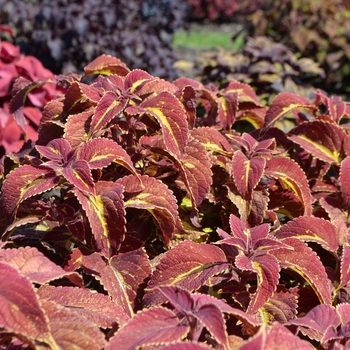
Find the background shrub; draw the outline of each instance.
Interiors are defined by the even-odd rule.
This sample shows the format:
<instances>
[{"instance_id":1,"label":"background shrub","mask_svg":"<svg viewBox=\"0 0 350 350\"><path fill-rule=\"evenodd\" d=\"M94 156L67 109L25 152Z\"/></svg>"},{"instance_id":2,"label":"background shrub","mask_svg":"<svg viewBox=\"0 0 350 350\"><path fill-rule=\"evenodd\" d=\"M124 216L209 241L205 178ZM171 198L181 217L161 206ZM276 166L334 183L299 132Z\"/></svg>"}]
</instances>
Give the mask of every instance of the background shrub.
<instances>
[{"instance_id":1,"label":"background shrub","mask_svg":"<svg viewBox=\"0 0 350 350\"><path fill-rule=\"evenodd\" d=\"M176 77L176 72L173 66L176 56L171 49L171 45L175 29L182 25L186 5L184 1L162 0L155 2L148 0L120 0L116 1L106 0L69 1L65 0L55 1L37 0L26 2L19 0L10 1L0 0L0 23L8 25L15 29L15 37L12 42L19 45L23 53L37 57L45 66L56 74L62 71L78 71L94 58L104 53L117 56L127 63L130 68L139 68L144 69L158 76L172 79Z\"/></svg>"}]
</instances>

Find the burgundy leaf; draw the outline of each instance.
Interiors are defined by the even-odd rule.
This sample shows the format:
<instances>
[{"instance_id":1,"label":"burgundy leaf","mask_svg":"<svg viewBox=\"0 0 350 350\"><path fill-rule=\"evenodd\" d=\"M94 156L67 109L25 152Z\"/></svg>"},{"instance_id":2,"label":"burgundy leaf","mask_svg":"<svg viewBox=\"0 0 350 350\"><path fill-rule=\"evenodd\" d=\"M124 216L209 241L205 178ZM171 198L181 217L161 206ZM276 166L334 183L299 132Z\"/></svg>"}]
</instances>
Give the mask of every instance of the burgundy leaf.
<instances>
[{"instance_id":1,"label":"burgundy leaf","mask_svg":"<svg viewBox=\"0 0 350 350\"><path fill-rule=\"evenodd\" d=\"M215 305L206 304L201 306L193 315L195 317L202 323L218 343L224 345L225 348L229 348L228 341L228 335L226 331L224 319L223 315L218 307Z\"/></svg>"},{"instance_id":2,"label":"burgundy leaf","mask_svg":"<svg viewBox=\"0 0 350 350\"><path fill-rule=\"evenodd\" d=\"M227 262L225 254L221 249L215 246L207 244L200 244L190 241L184 241L166 253L157 266L149 282L144 301L145 306L163 303L166 300L164 296L152 288L162 285L175 286L182 287L190 291L195 290L202 286L209 278L233 266Z\"/></svg>"},{"instance_id":3,"label":"burgundy leaf","mask_svg":"<svg viewBox=\"0 0 350 350\"><path fill-rule=\"evenodd\" d=\"M85 317L97 326L103 328L107 328L112 327L117 320L120 325L126 322L128 318L124 314L121 308L114 302L113 302L109 296L99 293L95 293L88 289L72 287L57 287L46 285L39 287L37 293L41 300L46 300L53 301L60 305L61 305L73 312Z\"/></svg>"},{"instance_id":4,"label":"burgundy leaf","mask_svg":"<svg viewBox=\"0 0 350 350\"><path fill-rule=\"evenodd\" d=\"M349 179L350 173L350 157L346 157L341 163L339 179L340 187L340 191L345 205L348 212L350 211L350 177Z\"/></svg>"},{"instance_id":5,"label":"burgundy leaf","mask_svg":"<svg viewBox=\"0 0 350 350\"><path fill-rule=\"evenodd\" d=\"M43 168L37 168L30 165L24 165L15 169L8 174L2 186L2 195L1 199L4 212L9 218L15 215L15 212L19 204L23 201L28 198L52 189L59 183L59 177L51 170Z\"/></svg>"},{"instance_id":6,"label":"burgundy leaf","mask_svg":"<svg viewBox=\"0 0 350 350\"><path fill-rule=\"evenodd\" d=\"M281 268L288 268L300 274L311 286L322 303L328 304L332 304L332 299L327 275L324 267L316 253L303 242L296 238L285 238L282 242L291 246L294 250L283 248L271 251L271 254L275 256L279 262Z\"/></svg>"},{"instance_id":7,"label":"burgundy leaf","mask_svg":"<svg viewBox=\"0 0 350 350\"><path fill-rule=\"evenodd\" d=\"M127 103L127 99L123 99L119 98L118 94L114 92L107 92L99 101L95 109L94 115L93 115L90 127L89 134L90 139L91 137L99 133L102 129L106 127L109 122L120 113L123 111Z\"/></svg>"},{"instance_id":8,"label":"burgundy leaf","mask_svg":"<svg viewBox=\"0 0 350 350\"><path fill-rule=\"evenodd\" d=\"M140 69L135 69L128 73L129 74L125 77L125 81L124 84L125 90L128 90L133 93L137 93L138 90L142 87L144 83L154 79L154 77L145 71Z\"/></svg>"},{"instance_id":9,"label":"burgundy leaf","mask_svg":"<svg viewBox=\"0 0 350 350\"><path fill-rule=\"evenodd\" d=\"M174 286L158 286L160 287L156 287L166 298L177 311L180 312L185 315L188 316L190 312L192 312L194 308L194 302L192 298L191 293L187 290Z\"/></svg>"},{"instance_id":10,"label":"burgundy leaf","mask_svg":"<svg viewBox=\"0 0 350 350\"><path fill-rule=\"evenodd\" d=\"M162 232L165 244L168 245L175 229L175 225L178 217L177 202L171 190L159 180L145 175L141 176L140 177L144 189L140 190L140 183L135 176L126 176L118 180L117 183L124 186L124 192L128 194L125 203L125 208L131 208L144 209L149 211L157 221Z\"/></svg>"},{"instance_id":11,"label":"burgundy leaf","mask_svg":"<svg viewBox=\"0 0 350 350\"><path fill-rule=\"evenodd\" d=\"M265 303L261 310L262 310L261 315L265 315L264 316L266 322L266 313L268 313L269 321L270 323L274 323L276 321L280 323L285 323L296 318L298 305L297 302L297 296L286 290L281 290L275 292L273 296L269 299L267 303Z\"/></svg>"},{"instance_id":12,"label":"burgundy leaf","mask_svg":"<svg viewBox=\"0 0 350 350\"><path fill-rule=\"evenodd\" d=\"M346 156L350 156L350 137L341 127L335 124L321 121L319 120L315 120L310 122L301 124L290 131L289 139L298 144L305 150L317 158L327 163L334 163L339 164Z\"/></svg>"},{"instance_id":13,"label":"burgundy leaf","mask_svg":"<svg viewBox=\"0 0 350 350\"><path fill-rule=\"evenodd\" d=\"M120 246L124 239L125 235L125 212L123 198L123 188L120 184L107 181L100 181L96 183L95 190L95 194L87 195L79 190L77 189L73 189L75 194L82 206L88 217L94 237L98 251L101 251L104 256L109 257L115 254L119 250Z\"/></svg>"},{"instance_id":14,"label":"burgundy leaf","mask_svg":"<svg viewBox=\"0 0 350 350\"><path fill-rule=\"evenodd\" d=\"M98 327L91 322L86 318L52 301L41 301L43 309L47 318L51 332L51 338L54 343L50 347L54 349L98 350L102 349L106 343L104 334L100 331Z\"/></svg>"},{"instance_id":15,"label":"burgundy leaf","mask_svg":"<svg viewBox=\"0 0 350 350\"><path fill-rule=\"evenodd\" d=\"M232 152L232 147L226 138L219 131L212 128L206 127L199 127L201 128L196 128L190 131L191 136L198 140L204 146L206 150L217 153L221 154L226 155L230 152Z\"/></svg>"},{"instance_id":16,"label":"burgundy leaf","mask_svg":"<svg viewBox=\"0 0 350 350\"><path fill-rule=\"evenodd\" d=\"M91 140L78 149L78 158L86 161L91 169L99 169L103 168L107 166L113 161L117 162L117 163L122 165L136 175L137 173L132 161L130 157L124 149L119 145L115 142L109 139L103 138L97 138Z\"/></svg>"},{"instance_id":17,"label":"burgundy leaf","mask_svg":"<svg viewBox=\"0 0 350 350\"><path fill-rule=\"evenodd\" d=\"M289 92L283 92L278 94L272 102L269 107L266 113L265 122L264 128L269 128L273 126L280 119L288 113L292 112L295 109L305 109L312 113L316 111L317 107L311 104L310 101L303 97Z\"/></svg>"},{"instance_id":18,"label":"burgundy leaf","mask_svg":"<svg viewBox=\"0 0 350 350\"><path fill-rule=\"evenodd\" d=\"M37 145L36 148L43 156L52 161L63 164L67 162L71 153L71 147L69 143L66 139L55 139L51 141L45 146L43 146Z\"/></svg>"},{"instance_id":19,"label":"burgundy leaf","mask_svg":"<svg viewBox=\"0 0 350 350\"><path fill-rule=\"evenodd\" d=\"M46 341L49 337L49 330L45 316L36 297L34 288L29 280L25 277L20 275L16 268L4 263L0 262L0 279L3 283L0 283L0 326L6 330L31 339Z\"/></svg>"},{"instance_id":20,"label":"burgundy leaf","mask_svg":"<svg viewBox=\"0 0 350 350\"><path fill-rule=\"evenodd\" d=\"M312 199L310 189L305 174L298 164L293 161L292 159L280 156L270 158L272 159L268 160L265 168L265 175L270 176L279 180L283 188L290 190L297 195L304 207L304 215L310 216L312 212Z\"/></svg>"},{"instance_id":21,"label":"burgundy leaf","mask_svg":"<svg viewBox=\"0 0 350 350\"><path fill-rule=\"evenodd\" d=\"M244 198L249 198L260 180L263 174L266 162L265 158L259 157L254 157L249 159L240 151L236 151L232 159L232 171L233 179L240 194Z\"/></svg>"},{"instance_id":22,"label":"burgundy leaf","mask_svg":"<svg viewBox=\"0 0 350 350\"><path fill-rule=\"evenodd\" d=\"M90 63L86 66L84 68L85 75L109 75L116 74L120 76L126 76L129 72L129 70L125 64L117 58L107 55L103 54L95 59Z\"/></svg>"},{"instance_id":23,"label":"burgundy leaf","mask_svg":"<svg viewBox=\"0 0 350 350\"><path fill-rule=\"evenodd\" d=\"M64 137L69 143L72 149L76 149L79 145L88 142L88 134L90 121L92 117L94 112L93 108L90 108L80 113L74 114L69 116L65 124L65 132Z\"/></svg>"},{"instance_id":24,"label":"burgundy leaf","mask_svg":"<svg viewBox=\"0 0 350 350\"><path fill-rule=\"evenodd\" d=\"M74 160L76 161L69 162L61 171L62 174L67 181L81 191L91 195L95 195L95 184L94 184L89 165L85 160Z\"/></svg>"},{"instance_id":25,"label":"burgundy leaf","mask_svg":"<svg viewBox=\"0 0 350 350\"><path fill-rule=\"evenodd\" d=\"M186 110L188 123L190 128L192 129L195 127L196 115L197 100L196 93L193 87L188 85L188 86L183 87L181 91L180 92L180 96L177 95L184 106L185 110Z\"/></svg>"},{"instance_id":26,"label":"burgundy leaf","mask_svg":"<svg viewBox=\"0 0 350 350\"><path fill-rule=\"evenodd\" d=\"M197 343L192 341L192 342L179 341L172 344L166 345L159 345L152 349L157 350L209 350L213 348L208 346L203 343Z\"/></svg>"},{"instance_id":27,"label":"burgundy leaf","mask_svg":"<svg viewBox=\"0 0 350 350\"><path fill-rule=\"evenodd\" d=\"M329 305L318 305L315 307L304 316L293 320L287 323L289 325L296 325L301 332L305 335L307 335L310 339L314 339L320 341L323 335L326 331L328 327L332 326L337 327L340 323L340 318L337 312L333 306Z\"/></svg>"},{"instance_id":28,"label":"burgundy leaf","mask_svg":"<svg viewBox=\"0 0 350 350\"><path fill-rule=\"evenodd\" d=\"M279 265L277 259L273 256L266 254L263 256L259 256L255 257L251 260L247 257L243 255L236 256L235 264L239 269L247 271L251 271L257 274L257 281L258 285L256 293L252 296L247 311L248 314L253 314L261 308L269 299L273 294L276 289L277 284L279 279Z\"/></svg>"},{"instance_id":29,"label":"burgundy leaf","mask_svg":"<svg viewBox=\"0 0 350 350\"><path fill-rule=\"evenodd\" d=\"M212 176L210 160L204 146L202 146L200 142L195 139L190 139L185 149L185 153L182 160L176 163L180 169L182 179L190 195L192 206L198 216L198 212L197 208L207 196L212 182Z\"/></svg>"},{"instance_id":30,"label":"burgundy leaf","mask_svg":"<svg viewBox=\"0 0 350 350\"><path fill-rule=\"evenodd\" d=\"M350 304L340 304L336 306L336 309L339 316L340 316L341 324L345 326L349 324L350 320Z\"/></svg>"},{"instance_id":31,"label":"burgundy leaf","mask_svg":"<svg viewBox=\"0 0 350 350\"><path fill-rule=\"evenodd\" d=\"M306 242L311 241L315 242L319 244L325 249L333 252L337 251L338 247L338 241L336 229L330 222L320 218L314 217L308 217L302 216L294 219L281 227L278 231L273 234L279 239L283 239L289 237L295 237L301 240Z\"/></svg>"},{"instance_id":32,"label":"burgundy leaf","mask_svg":"<svg viewBox=\"0 0 350 350\"><path fill-rule=\"evenodd\" d=\"M142 346L150 345L160 343L168 343L178 341L185 337L189 330L189 326L180 323L175 313L171 310L160 307L156 307L148 309L144 309L136 315L115 334L110 340L105 349L108 350L116 349L121 350L134 350Z\"/></svg>"},{"instance_id":33,"label":"burgundy leaf","mask_svg":"<svg viewBox=\"0 0 350 350\"><path fill-rule=\"evenodd\" d=\"M137 293L139 288L151 274L151 268L150 263L146 254L141 248L124 254L119 254L111 258L110 263L106 263L98 253L86 256L82 256L82 265L85 272L94 275L96 279L98 279L116 304L122 308L124 314L129 318L130 318L134 315L133 308L135 304Z\"/></svg>"},{"instance_id":34,"label":"burgundy leaf","mask_svg":"<svg viewBox=\"0 0 350 350\"><path fill-rule=\"evenodd\" d=\"M165 145L168 152L175 156L178 160L182 159L188 139L188 126L186 113L180 101L172 94L168 92L161 92L161 93L144 101L139 107L141 112L142 111L152 116L157 120L161 127Z\"/></svg>"},{"instance_id":35,"label":"burgundy leaf","mask_svg":"<svg viewBox=\"0 0 350 350\"><path fill-rule=\"evenodd\" d=\"M340 272L341 274L340 279L340 283L339 287L343 287L349 284L350 280L350 267L349 269L350 263L350 246L347 244L343 244L342 249L342 253L340 265Z\"/></svg>"},{"instance_id":36,"label":"burgundy leaf","mask_svg":"<svg viewBox=\"0 0 350 350\"><path fill-rule=\"evenodd\" d=\"M32 282L42 284L61 278L66 277L78 286L82 286L82 278L77 272L67 272L46 257L34 247L20 247L17 249L4 249L0 250L0 261L9 265L17 269L18 272Z\"/></svg>"}]
</instances>

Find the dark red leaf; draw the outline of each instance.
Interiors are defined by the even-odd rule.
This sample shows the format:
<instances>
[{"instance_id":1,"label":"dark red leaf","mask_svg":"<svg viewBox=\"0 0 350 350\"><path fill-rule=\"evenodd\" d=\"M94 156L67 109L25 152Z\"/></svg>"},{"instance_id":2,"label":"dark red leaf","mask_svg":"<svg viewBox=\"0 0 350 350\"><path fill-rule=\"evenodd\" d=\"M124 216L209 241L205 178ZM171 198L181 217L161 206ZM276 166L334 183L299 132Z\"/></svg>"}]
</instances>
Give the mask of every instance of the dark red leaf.
<instances>
[{"instance_id":1,"label":"dark red leaf","mask_svg":"<svg viewBox=\"0 0 350 350\"><path fill-rule=\"evenodd\" d=\"M74 192L86 213L90 223L98 251L101 251L104 256L109 257L115 254L119 250L120 246L124 239L125 235L125 212L123 198L123 188L120 184L108 181L100 181L96 183L95 190L95 194L88 195L75 188Z\"/></svg>"},{"instance_id":2,"label":"dark red leaf","mask_svg":"<svg viewBox=\"0 0 350 350\"><path fill-rule=\"evenodd\" d=\"M30 281L34 283L44 284L57 279L65 277L67 278L79 286L83 284L81 276L75 272L67 272L46 257L34 247L20 247L17 249L6 249L0 250L0 261L9 265L17 269L19 273Z\"/></svg>"},{"instance_id":3,"label":"dark red leaf","mask_svg":"<svg viewBox=\"0 0 350 350\"><path fill-rule=\"evenodd\" d=\"M118 349L119 350L134 350L143 346L162 343L169 343L181 340L189 332L189 326L180 323L175 313L168 309L160 307L156 307L148 309L144 309L136 315L115 334L110 340L105 349L110 350Z\"/></svg>"},{"instance_id":4,"label":"dark red leaf","mask_svg":"<svg viewBox=\"0 0 350 350\"><path fill-rule=\"evenodd\" d=\"M341 163L339 179L340 187L340 191L345 205L348 212L350 211L350 177L349 179L350 173L350 157L346 157Z\"/></svg>"},{"instance_id":5,"label":"dark red leaf","mask_svg":"<svg viewBox=\"0 0 350 350\"><path fill-rule=\"evenodd\" d=\"M0 283L0 326L6 330L34 340L45 341L49 339L49 330L45 316L36 297L34 288L30 282L26 277L20 275L16 268L4 263L0 262L0 279L3 283Z\"/></svg>"},{"instance_id":6,"label":"dark red leaf","mask_svg":"<svg viewBox=\"0 0 350 350\"><path fill-rule=\"evenodd\" d=\"M88 289L72 287L57 287L46 285L39 287L37 293L41 300L46 300L53 301L75 313L86 318L99 327L106 328L112 327L117 320L119 324L123 324L127 319L122 310L115 302L113 302L109 296L99 293L95 293Z\"/></svg>"},{"instance_id":7,"label":"dark red leaf","mask_svg":"<svg viewBox=\"0 0 350 350\"><path fill-rule=\"evenodd\" d=\"M121 61L117 58L107 55L103 54L84 67L85 75L109 75L116 74L120 76L126 76L130 72L126 65Z\"/></svg>"},{"instance_id":8,"label":"dark red leaf","mask_svg":"<svg viewBox=\"0 0 350 350\"><path fill-rule=\"evenodd\" d=\"M184 241L166 253L157 266L148 284L147 291L144 298L144 303L146 306L163 303L166 300L164 296L152 288L163 285L182 287L190 291L195 290L202 286L211 277L233 266L227 262L225 254L221 249L215 246L206 244L200 244L190 241Z\"/></svg>"}]
</instances>

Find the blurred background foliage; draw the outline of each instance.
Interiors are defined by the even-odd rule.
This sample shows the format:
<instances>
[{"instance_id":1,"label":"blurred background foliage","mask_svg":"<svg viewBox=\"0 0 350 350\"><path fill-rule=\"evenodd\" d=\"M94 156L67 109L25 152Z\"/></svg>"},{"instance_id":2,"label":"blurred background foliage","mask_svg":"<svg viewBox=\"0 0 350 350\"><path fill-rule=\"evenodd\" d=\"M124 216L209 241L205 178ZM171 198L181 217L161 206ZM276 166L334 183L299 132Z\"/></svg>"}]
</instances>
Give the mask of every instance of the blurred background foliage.
<instances>
[{"instance_id":1,"label":"blurred background foliage","mask_svg":"<svg viewBox=\"0 0 350 350\"><path fill-rule=\"evenodd\" d=\"M320 88L331 94L338 94L348 98L350 94L349 76L350 72L350 0L137 0L30 0L0 0L0 25L6 25L13 29L14 35L4 32L0 33L1 38L19 46L22 53L37 57L45 67L55 73L80 72L85 65L104 52L122 59L130 68L141 68L154 75L171 80L181 75L188 75L206 83L215 82L224 86L231 77L250 84L257 92L269 98L280 91L292 91L308 96L314 88ZM183 58L181 48L190 48L189 54Z\"/></svg>"}]
</instances>

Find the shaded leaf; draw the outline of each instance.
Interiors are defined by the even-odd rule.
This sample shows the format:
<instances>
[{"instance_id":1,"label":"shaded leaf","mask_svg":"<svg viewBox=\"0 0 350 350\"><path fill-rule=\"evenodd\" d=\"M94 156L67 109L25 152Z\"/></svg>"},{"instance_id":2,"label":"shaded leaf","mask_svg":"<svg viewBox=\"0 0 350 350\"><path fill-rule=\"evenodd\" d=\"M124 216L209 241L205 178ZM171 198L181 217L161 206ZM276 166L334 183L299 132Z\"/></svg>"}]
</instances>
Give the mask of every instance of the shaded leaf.
<instances>
[{"instance_id":1,"label":"shaded leaf","mask_svg":"<svg viewBox=\"0 0 350 350\"><path fill-rule=\"evenodd\" d=\"M243 255L236 256L235 263L238 268L242 270L251 271L257 274L257 282L258 284L256 293L252 296L247 311L248 314L253 314L261 308L269 299L273 294L276 289L277 284L279 279L279 265L277 259L273 256L266 254L263 256L258 256L251 259Z\"/></svg>"},{"instance_id":2,"label":"shaded leaf","mask_svg":"<svg viewBox=\"0 0 350 350\"><path fill-rule=\"evenodd\" d=\"M125 235L125 212L123 198L123 188L120 184L108 181L98 181L95 186L95 194L87 195L77 189L73 190L75 194L82 206L89 220L94 237L97 249L99 251L106 257L110 257L115 254L119 250L120 246L124 239Z\"/></svg>"},{"instance_id":3,"label":"shaded leaf","mask_svg":"<svg viewBox=\"0 0 350 350\"><path fill-rule=\"evenodd\" d=\"M155 350L208 350L213 349L203 343L189 342L181 341L183 342L178 341L178 342L172 344L166 345L160 345L155 348Z\"/></svg>"},{"instance_id":4,"label":"shaded leaf","mask_svg":"<svg viewBox=\"0 0 350 350\"><path fill-rule=\"evenodd\" d=\"M265 169L265 175L270 176L279 180L283 188L293 192L297 195L304 207L304 215L310 216L312 212L312 199L310 189L305 174L298 164L293 161L292 159L280 156L276 156L267 161Z\"/></svg>"},{"instance_id":5,"label":"shaded leaf","mask_svg":"<svg viewBox=\"0 0 350 350\"><path fill-rule=\"evenodd\" d=\"M349 175L350 177L350 157L346 157L341 163L339 179L341 196L342 196L345 205L348 212L350 212L350 180Z\"/></svg>"},{"instance_id":6,"label":"shaded leaf","mask_svg":"<svg viewBox=\"0 0 350 350\"><path fill-rule=\"evenodd\" d=\"M6 249L0 250L0 261L9 265L17 269L19 273L30 281L34 283L44 284L57 279L60 278L66 277L78 286L82 286L82 278L77 272L68 272L66 271L46 257L34 247L20 247L17 249Z\"/></svg>"},{"instance_id":7,"label":"shaded leaf","mask_svg":"<svg viewBox=\"0 0 350 350\"><path fill-rule=\"evenodd\" d=\"M342 247L342 252L340 264L340 274L341 272L340 279L340 283L339 287L343 287L350 283L350 248L349 244L344 243Z\"/></svg>"},{"instance_id":8,"label":"shaded leaf","mask_svg":"<svg viewBox=\"0 0 350 350\"><path fill-rule=\"evenodd\" d=\"M165 297L152 288L162 285L175 286L182 287L190 291L195 290L202 286L211 277L233 266L227 262L225 254L221 249L215 246L206 244L200 244L190 241L184 241L166 253L157 266L149 282L143 301L146 306L159 304L165 301Z\"/></svg>"},{"instance_id":9,"label":"shaded leaf","mask_svg":"<svg viewBox=\"0 0 350 350\"><path fill-rule=\"evenodd\" d=\"M318 305L315 307L304 316L293 320L287 323L289 325L294 325L298 326L299 331L306 335L310 338L320 341L323 335L330 326L337 327L340 323L340 319L335 308L330 305Z\"/></svg>"},{"instance_id":10,"label":"shaded leaf","mask_svg":"<svg viewBox=\"0 0 350 350\"><path fill-rule=\"evenodd\" d=\"M327 275L324 267L316 253L303 242L295 238L285 238L282 242L291 246L293 250L283 248L271 251L271 254L275 256L279 262L281 268L285 268L293 270L303 277L312 287L319 299L321 303L328 304L332 304L332 298Z\"/></svg>"},{"instance_id":11,"label":"shaded leaf","mask_svg":"<svg viewBox=\"0 0 350 350\"><path fill-rule=\"evenodd\" d=\"M149 98L140 104L137 108L131 107L127 108L127 112L131 114L148 114L155 118L161 126L163 138L167 151L171 154L175 156L178 160L182 159L188 139L188 126L186 113L180 101L172 94L165 91L153 97Z\"/></svg>"},{"instance_id":12,"label":"shaded leaf","mask_svg":"<svg viewBox=\"0 0 350 350\"><path fill-rule=\"evenodd\" d=\"M266 113L265 122L264 128L266 129L272 127L279 120L288 113L292 112L295 109L304 109L312 113L316 111L318 108L311 104L310 101L303 97L289 92L282 92L276 96L270 105Z\"/></svg>"},{"instance_id":13,"label":"shaded leaf","mask_svg":"<svg viewBox=\"0 0 350 350\"><path fill-rule=\"evenodd\" d=\"M315 120L310 122L299 125L290 131L288 138L300 145L305 150L317 158L328 163L340 163L346 156L350 156L350 137L341 127L335 124L324 122L319 120Z\"/></svg>"},{"instance_id":14,"label":"shaded leaf","mask_svg":"<svg viewBox=\"0 0 350 350\"><path fill-rule=\"evenodd\" d=\"M177 204L176 198L174 196L172 191L164 184L160 180L144 175L140 177L143 186L141 188L139 180L136 177L131 175L132 176L126 176L118 180L117 183L124 186L125 200L125 208L131 208L144 209L150 212L158 223L163 235L165 245L168 245L175 229L175 225L178 217Z\"/></svg>"},{"instance_id":15,"label":"shaded leaf","mask_svg":"<svg viewBox=\"0 0 350 350\"><path fill-rule=\"evenodd\" d=\"M148 309L144 309L136 315L111 338L105 349L110 350L118 348L120 350L134 350L144 345L148 345L160 343L168 343L178 341L185 337L189 330L189 326L181 324L173 311L160 307L156 307Z\"/></svg>"}]
</instances>

